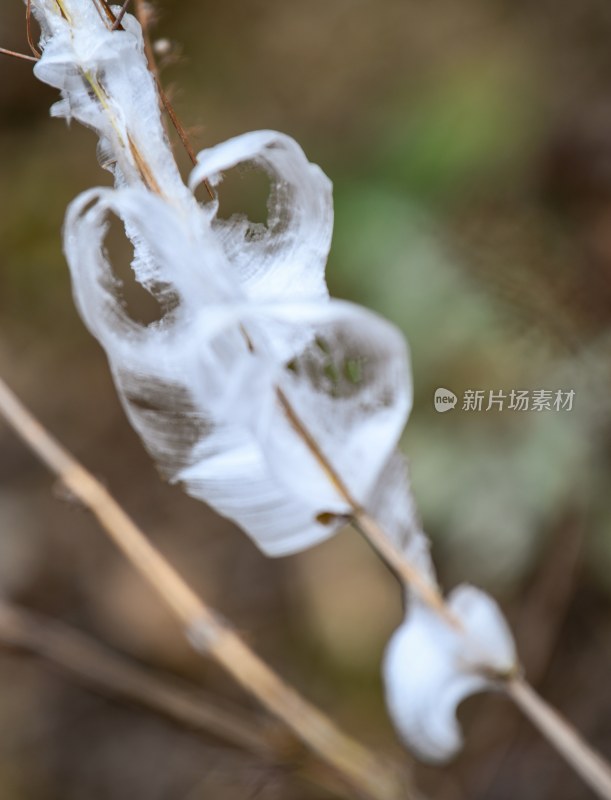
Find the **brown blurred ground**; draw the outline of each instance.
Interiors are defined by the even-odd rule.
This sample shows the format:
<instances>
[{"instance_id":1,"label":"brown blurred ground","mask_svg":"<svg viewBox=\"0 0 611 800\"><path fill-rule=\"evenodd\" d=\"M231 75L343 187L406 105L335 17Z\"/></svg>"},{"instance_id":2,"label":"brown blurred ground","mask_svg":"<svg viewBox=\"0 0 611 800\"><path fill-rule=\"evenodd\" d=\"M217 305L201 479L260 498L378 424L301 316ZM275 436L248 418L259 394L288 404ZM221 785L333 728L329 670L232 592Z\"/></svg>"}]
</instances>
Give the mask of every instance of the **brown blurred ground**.
<instances>
[{"instance_id":1,"label":"brown blurred ground","mask_svg":"<svg viewBox=\"0 0 611 800\"><path fill-rule=\"evenodd\" d=\"M364 302L404 327L413 353L416 405L405 438L418 499L445 584L471 579L491 589L513 620L527 667L543 692L611 757L610 615L611 511L609 500L609 324L611 320L611 6L601 0L542 2L377 0L159 2L158 36L170 38L179 57L162 75L198 148L255 127L278 128L294 135L335 182L337 224L328 277L334 293ZM349 533L303 555L277 561L264 560L241 532L160 480L120 410L101 350L85 332L73 308L59 237L65 206L79 191L109 179L96 165L93 135L47 118L54 93L36 83L27 64L4 59L0 84L0 370L44 422L111 490L171 559L277 669L363 740L391 752L400 752L383 707L378 669L383 647L401 614L399 591L365 546ZM35 659L0 650L0 798L14 800L226 800L324 797L300 779L138 708L91 692ZM46 473L5 428L0 428L0 591L27 606L68 622L139 661L238 701L257 720L259 712L215 669L194 660L163 608L109 546L88 514L61 496ZM416 768L420 787L439 800L584 799L590 794L500 698L483 697L466 703L467 749L455 764L439 770ZM565 416L434 414L433 388L523 388L549 385L576 387L576 410ZM0 45L25 51L24 10L19 0L5 0L0 8ZM228 181L225 210L258 209L260 186L246 176Z\"/></svg>"}]
</instances>

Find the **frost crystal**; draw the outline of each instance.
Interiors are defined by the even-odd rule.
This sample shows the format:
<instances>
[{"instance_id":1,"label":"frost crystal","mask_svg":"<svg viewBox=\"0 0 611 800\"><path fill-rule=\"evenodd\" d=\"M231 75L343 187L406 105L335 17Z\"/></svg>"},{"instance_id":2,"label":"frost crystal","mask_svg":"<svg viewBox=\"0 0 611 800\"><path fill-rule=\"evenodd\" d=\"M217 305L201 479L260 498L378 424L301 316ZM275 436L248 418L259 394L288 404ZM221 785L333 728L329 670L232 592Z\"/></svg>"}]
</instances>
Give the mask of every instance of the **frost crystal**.
<instances>
[{"instance_id":1,"label":"frost crystal","mask_svg":"<svg viewBox=\"0 0 611 800\"><path fill-rule=\"evenodd\" d=\"M495 687L499 680L515 672L517 660L513 639L499 608L489 596L474 587L462 585L450 594L447 605L456 622L454 626L414 598L410 604L405 621L393 635L386 652L384 666L387 704L396 726L408 746L422 759L433 762L443 761L453 756L463 742L455 715L458 704L470 694Z\"/></svg>"},{"instance_id":2,"label":"frost crystal","mask_svg":"<svg viewBox=\"0 0 611 800\"><path fill-rule=\"evenodd\" d=\"M431 586L436 586L427 541L416 520L404 462L395 449L411 407L412 393L407 345L397 328L358 306L329 298L324 273L333 227L331 182L290 137L270 130L247 133L200 153L187 187L179 174L161 121L157 88L147 66L139 23L127 13L119 30L111 30L108 8L97 0L32 0L32 8L40 23L42 56L35 68L36 75L62 92L53 114L84 123L98 134L100 163L114 175L115 188L86 191L71 204L65 220L64 243L76 304L87 327L104 348L126 413L164 475L242 526L265 554L278 555L300 551L333 534L346 514L366 509ZM513 642L497 607L485 594L464 586L452 594L448 603L459 624L454 628L413 595L406 620L390 642L385 664L388 703L395 722L407 742L424 757L436 760L450 755L461 742L453 711L465 695L493 684L495 677L515 669ZM217 188L225 171L245 162L264 170L271 180L267 224L255 224L241 216L219 219L217 197L201 205L193 194L202 180ZM162 318L146 326L129 317L104 244L112 215L121 221L136 254L131 264L136 281L158 301Z\"/></svg>"},{"instance_id":3,"label":"frost crystal","mask_svg":"<svg viewBox=\"0 0 611 800\"><path fill-rule=\"evenodd\" d=\"M241 525L270 556L294 552L330 536L337 528L332 519L351 510L346 494L329 477L329 467L339 475L352 500L373 510L384 496L379 480L389 466L412 402L407 346L397 329L363 308L329 299L323 274L334 224L330 181L291 138L271 130L248 133L200 153L187 188L180 179L160 119L156 88L145 61L140 26L129 14L123 20L124 30L110 31L96 2L62 0L63 14L53 0L38 0L33 6L43 28L43 55L36 67L37 77L61 89L62 97L53 113L79 120L99 133L101 162L114 173L116 188L87 191L71 205L66 218L64 242L77 305L86 325L105 349L125 410L163 474ZM218 219L218 200L198 204L193 192L203 180L217 187L223 172L246 161L267 172L271 184L266 225L252 223L244 217ZM146 327L129 318L104 247L110 215L120 218L136 252L132 265L136 280L159 302L164 316ZM406 525L397 519L395 536L406 535Z\"/></svg>"}]
</instances>

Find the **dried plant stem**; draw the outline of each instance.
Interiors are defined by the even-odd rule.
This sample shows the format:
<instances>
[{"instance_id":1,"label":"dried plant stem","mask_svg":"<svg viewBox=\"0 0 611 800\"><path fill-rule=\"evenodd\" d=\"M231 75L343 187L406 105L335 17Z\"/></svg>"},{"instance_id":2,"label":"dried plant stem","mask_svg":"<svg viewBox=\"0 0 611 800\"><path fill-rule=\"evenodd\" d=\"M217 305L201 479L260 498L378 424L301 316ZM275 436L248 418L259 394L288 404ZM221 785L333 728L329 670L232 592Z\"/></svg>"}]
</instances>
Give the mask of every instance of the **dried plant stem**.
<instances>
[{"instance_id":1,"label":"dried plant stem","mask_svg":"<svg viewBox=\"0 0 611 800\"><path fill-rule=\"evenodd\" d=\"M460 623L448 607L440 591L415 565L411 564L382 527L357 502L317 442L293 408L282 390L277 388L278 400L293 428L308 447L333 485L350 506L352 510L348 520L369 542L404 584L411 587L429 606L453 626L460 628ZM528 683L518 677L519 669L517 665L515 671L509 675L497 677L515 703L582 778L606 800L611 800L611 767L579 735L563 718L544 701Z\"/></svg>"},{"instance_id":2,"label":"dried plant stem","mask_svg":"<svg viewBox=\"0 0 611 800\"><path fill-rule=\"evenodd\" d=\"M179 118L169 98L162 85L159 70L152 45L149 30L149 13L146 7L145 0L134 0L136 16L142 28L146 58L151 72L155 80L161 105L166 112L187 154L193 165L197 165L197 157L186 131ZM208 180L204 180L204 185L210 198L214 200L215 196Z\"/></svg>"},{"instance_id":3,"label":"dried plant stem","mask_svg":"<svg viewBox=\"0 0 611 800\"><path fill-rule=\"evenodd\" d=\"M132 0L125 0L119 12L116 17L111 29L114 31L120 28L124 16L127 11L129 5Z\"/></svg>"},{"instance_id":4,"label":"dried plant stem","mask_svg":"<svg viewBox=\"0 0 611 800\"><path fill-rule=\"evenodd\" d=\"M588 745L583 740L574 728L551 707L537 693L524 679L516 677L506 683L506 691L516 704L581 777L602 799L611 800L611 769L606 761Z\"/></svg>"},{"instance_id":5,"label":"dried plant stem","mask_svg":"<svg viewBox=\"0 0 611 800\"><path fill-rule=\"evenodd\" d=\"M305 700L268 667L240 638L230 625L205 604L140 530L104 487L61 446L28 411L0 378L0 413L23 440L72 493L91 510L112 540L172 610L183 626L193 647L201 653L210 656L271 713L286 724L305 745L339 773L356 795L371 800L398 800L410 797L410 792L396 766L385 763L363 746L343 733L321 712Z\"/></svg>"},{"instance_id":6,"label":"dried plant stem","mask_svg":"<svg viewBox=\"0 0 611 800\"><path fill-rule=\"evenodd\" d=\"M31 0L27 0L26 5L26 35L29 46L37 61L40 57L40 52L34 43L32 34L31 21Z\"/></svg>"},{"instance_id":7,"label":"dried plant stem","mask_svg":"<svg viewBox=\"0 0 611 800\"><path fill-rule=\"evenodd\" d=\"M162 86L148 30L149 24L149 15L144 1L140 0L134 0L136 8L136 15L142 27L145 53L150 71L155 81L161 108L165 110L183 145L192 163L197 165L197 157L191 145L187 134ZM160 187L132 137L128 132L128 142L131 153L137 168L144 182L153 193L163 195ZM91 86L105 112L108 116L122 146L125 147L119 128L110 109L110 105L102 87L94 76L88 73L84 73L85 78ZM101 0L103 10L107 17L107 25L111 31L123 30L122 22L131 0L125 0L119 12L116 16L106 1ZM39 58L33 58L0 49L2 52L36 62ZM211 199L216 198L208 181L204 179L204 185ZM57 0L60 8L64 12L60 0Z\"/></svg>"},{"instance_id":8,"label":"dried plant stem","mask_svg":"<svg viewBox=\"0 0 611 800\"><path fill-rule=\"evenodd\" d=\"M458 628L462 627L460 622L448 607L438 587L434 584L414 565L408 560L378 523L363 509L356 505L350 519L352 526L363 535L398 576L406 586L410 586L419 596L423 600L452 626Z\"/></svg>"},{"instance_id":9,"label":"dried plant stem","mask_svg":"<svg viewBox=\"0 0 611 800\"><path fill-rule=\"evenodd\" d=\"M127 698L164 715L188 727L209 733L269 761L281 761L281 755L268 739L264 728L256 726L252 721L236 711L229 711L204 692L156 675L65 624L42 616L10 603L0 601L0 644L34 654L105 693Z\"/></svg>"},{"instance_id":10,"label":"dried plant stem","mask_svg":"<svg viewBox=\"0 0 611 800\"><path fill-rule=\"evenodd\" d=\"M267 720L259 722L239 709L230 707L202 689L153 672L118 654L97 641L64 623L41 615L14 604L0 600L0 645L37 656L106 696L127 699L166 717L175 723L194 731L209 734L253 755L270 766L280 765L294 775L333 794L343 796L342 786L336 771L314 760L284 728L280 731Z\"/></svg>"},{"instance_id":11,"label":"dried plant stem","mask_svg":"<svg viewBox=\"0 0 611 800\"><path fill-rule=\"evenodd\" d=\"M395 544L390 537L356 500L342 478L331 463L314 437L300 418L282 389L278 388L276 392L279 403L296 433L306 445L337 492L344 499L351 509L348 520L369 542L405 586L409 586L432 608L454 626L461 625L448 608L437 586L430 581L406 556Z\"/></svg>"},{"instance_id":12,"label":"dried plant stem","mask_svg":"<svg viewBox=\"0 0 611 800\"><path fill-rule=\"evenodd\" d=\"M39 59L37 57L31 56L14 51L1 47L0 48L0 54L9 56L13 57L30 62L36 63Z\"/></svg>"},{"instance_id":13,"label":"dried plant stem","mask_svg":"<svg viewBox=\"0 0 611 800\"><path fill-rule=\"evenodd\" d=\"M149 10L147 9L145 0L134 0L135 14L141 26L143 32L144 46L149 68L156 80L159 81L159 72L154 53L149 32L150 22L150 17Z\"/></svg>"}]
</instances>

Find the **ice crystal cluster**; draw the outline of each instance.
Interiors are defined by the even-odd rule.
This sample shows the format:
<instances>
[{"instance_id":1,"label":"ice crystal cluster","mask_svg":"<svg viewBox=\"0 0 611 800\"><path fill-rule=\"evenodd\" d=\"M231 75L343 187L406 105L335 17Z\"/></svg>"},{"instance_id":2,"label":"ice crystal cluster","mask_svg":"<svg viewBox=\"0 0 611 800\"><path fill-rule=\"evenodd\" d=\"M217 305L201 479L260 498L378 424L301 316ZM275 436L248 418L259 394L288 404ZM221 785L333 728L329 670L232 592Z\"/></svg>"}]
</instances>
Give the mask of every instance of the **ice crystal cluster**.
<instances>
[{"instance_id":1,"label":"ice crystal cluster","mask_svg":"<svg viewBox=\"0 0 611 800\"><path fill-rule=\"evenodd\" d=\"M396 448L412 402L408 350L398 329L362 307L329 298L324 273L332 233L333 215L331 182L290 137L273 131L250 132L201 152L187 184L182 180L164 130L155 80L148 69L140 26L130 13L113 29L119 6L108 7L100 0L33 0L32 7L41 27L41 57L35 67L36 77L61 91L51 114L80 122L98 133L100 163L114 175L115 188L90 189L72 202L65 219L64 244L77 306L85 324L104 348L125 412L164 475L239 524L268 556L296 553L329 537L356 508L365 508L431 583L435 581L426 541L415 520L403 461ZM390 711L403 738L424 758L441 759L453 754L460 742L454 714L458 701L514 668L515 656L511 637L495 603L476 589L461 586L448 601L457 623L453 626L408 589L407 618L390 643L384 669ZM256 224L243 217L219 218L217 198L200 203L193 192L203 182L217 188L225 171L243 163L254 164L270 177L267 223ZM134 248L134 277L158 302L163 312L160 320L145 326L129 317L105 247L111 217L119 217Z\"/></svg>"}]
</instances>

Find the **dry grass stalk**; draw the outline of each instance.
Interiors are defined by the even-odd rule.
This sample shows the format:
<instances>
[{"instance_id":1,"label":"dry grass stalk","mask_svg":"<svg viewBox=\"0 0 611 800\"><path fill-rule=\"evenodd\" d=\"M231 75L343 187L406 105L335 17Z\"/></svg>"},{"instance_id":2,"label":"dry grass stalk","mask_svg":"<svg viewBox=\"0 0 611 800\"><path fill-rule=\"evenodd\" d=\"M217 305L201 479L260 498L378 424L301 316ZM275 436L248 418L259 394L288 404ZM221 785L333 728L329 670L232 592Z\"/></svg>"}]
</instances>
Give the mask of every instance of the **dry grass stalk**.
<instances>
[{"instance_id":1,"label":"dry grass stalk","mask_svg":"<svg viewBox=\"0 0 611 800\"><path fill-rule=\"evenodd\" d=\"M35 655L106 694L115 697L123 697L162 714L184 726L211 734L259 757L272 762L281 760L281 753L270 741L264 726L258 726L245 715L225 709L210 695L197 688L180 683L166 676L162 677L117 654L93 639L63 623L22 608L12 603L0 601L0 641L4 646Z\"/></svg>"},{"instance_id":2,"label":"dry grass stalk","mask_svg":"<svg viewBox=\"0 0 611 800\"><path fill-rule=\"evenodd\" d=\"M35 454L94 515L106 532L132 564L172 610L182 625L194 649L214 660L273 715L284 722L293 733L324 762L334 769L351 789L345 796L366 798L370 800L404 800L414 796L407 784L406 779L394 765L385 763L362 745L345 734L320 711L304 699L275 673L246 645L229 624L201 599L153 545L102 485L64 449L28 411L0 378L0 413Z\"/></svg>"}]
</instances>

